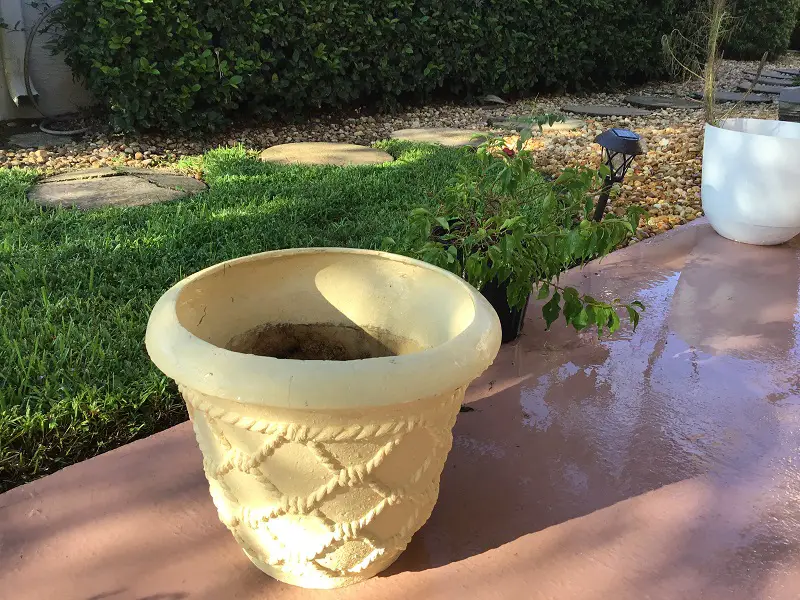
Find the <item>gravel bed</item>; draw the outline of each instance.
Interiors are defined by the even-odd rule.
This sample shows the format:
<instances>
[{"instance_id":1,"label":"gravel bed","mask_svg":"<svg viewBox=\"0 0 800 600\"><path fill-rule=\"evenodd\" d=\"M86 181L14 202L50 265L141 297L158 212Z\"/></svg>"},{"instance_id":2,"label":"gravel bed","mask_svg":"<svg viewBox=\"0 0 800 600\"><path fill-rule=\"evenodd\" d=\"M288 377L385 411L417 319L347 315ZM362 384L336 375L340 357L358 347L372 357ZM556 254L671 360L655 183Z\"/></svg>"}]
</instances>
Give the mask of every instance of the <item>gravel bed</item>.
<instances>
[{"instance_id":1,"label":"gravel bed","mask_svg":"<svg viewBox=\"0 0 800 600\"><path fill-rule=\"evenodd\" d=\"M121 166L158 168L173 166L182 157L195 156L215 147L241 145L254 151L286 142L317 141L347 142L367 145L390 137L391 132L399 129L425 127L486 128L487 119L513 115L558 111L563 104L622 104L625 96L633 93L658 95L685 94L698 91L699 83L694 81L661 83L629 88L612 93L547 96L504 105L482 106L436 105L409 109L395 114L327 116L296 125L272 124L234 127L225 132L200 139L187 139L177 135L109 135L102 133L89 133L65 146L21 149L0 149L0 167L34 166L47 174L88 167ZM554 175L567 166L598 165L599 149L591 140L602 131L613 126L633 129L647 140L650 152L636 160L623 185L619 196L612 201L608 210L622 212L628 204L638 204L647 210L647 216L641 220L635 242L701 217L700 187L703 116L700 110L661 109L645 117L619 118L585 118L587 129L550 133L535 138L532 143L539 170ZM757 68L757 63L745 61L723 61L719 87L732 91L744 77L743 71ZM741 106L735 116L777 119L777 103ZM769 66L800 66L800 54L789 54ZM719 105L721 114L733 105Z\"/></svg>"}]
</instances>

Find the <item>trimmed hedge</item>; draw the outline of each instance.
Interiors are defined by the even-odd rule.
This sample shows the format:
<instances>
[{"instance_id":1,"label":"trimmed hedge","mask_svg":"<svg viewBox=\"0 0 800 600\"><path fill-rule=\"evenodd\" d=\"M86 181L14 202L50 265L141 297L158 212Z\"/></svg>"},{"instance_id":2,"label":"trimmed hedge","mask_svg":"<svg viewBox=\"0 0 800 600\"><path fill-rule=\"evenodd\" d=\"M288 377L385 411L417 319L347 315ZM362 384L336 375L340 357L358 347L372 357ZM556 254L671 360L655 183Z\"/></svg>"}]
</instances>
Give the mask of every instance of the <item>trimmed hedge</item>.
<instances>
[{"instance_id":1,"label":"trimmed hedge","mask_svg":"<svg viewBox=\"0 0 800 600\"><path fill-rule=\"evenodd\" d=\"M789 47L791 38L797 24L800 0L739 0L731 5L735 21L725 52L726 57L731 58L759 60L765 51L773 58L785 52Z\"/></svg>"},{"instance_id":2,"label":"trimmed hedge","mask_svg":"<svg viewBox=\"0 0 800 600\"><path fill-rule=\"evenodd\" d=\"M790 49L796 50L800 50L800 7L798 10L796 23L794 31L792 37L790 41Z\"/></svg>"},{"instance_id":3,"label":"trimmed hedge","mask_svg":"<svg viewBox=\"0 0 800 600\"><path fill-rule=\"evenodd\" d=\"M122 129L160 127L196 128L220 125L243 110L266 116L286 116L319 108L335 108L368 101L383 104L428 98L435 94L524 93L555 88L588 88L620 82L640 81L663 75L665 66L659 38L674 27L674 15L684 13L693 0L356 0L65 0L57 18L63 28L58 44L76 75L85 80L90 91L110 109L114 125Z\"/></svg>"}]
</instances>

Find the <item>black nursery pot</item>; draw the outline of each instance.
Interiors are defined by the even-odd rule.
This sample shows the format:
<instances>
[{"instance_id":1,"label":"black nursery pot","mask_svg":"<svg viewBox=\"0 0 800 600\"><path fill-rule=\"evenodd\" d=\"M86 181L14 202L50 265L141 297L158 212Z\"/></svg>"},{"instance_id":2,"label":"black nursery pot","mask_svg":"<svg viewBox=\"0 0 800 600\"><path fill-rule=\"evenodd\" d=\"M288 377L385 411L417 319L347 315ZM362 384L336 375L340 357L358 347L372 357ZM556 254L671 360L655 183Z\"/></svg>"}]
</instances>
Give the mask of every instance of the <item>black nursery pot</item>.
<instances>
[{"instance_id":1,"label":"black nursery pot","mask_svg":"<svg viewBox=\"0 0 800 600\"><path fill-rule=\"evenodd\" d=\"M484 297L488 300L497 313L502 326L502 343L507 343L516 340L521 334L530 297L529 295L523 308L511 308L508 303L507 296L507 292L508 282L498 283L495 279L481 287L480 291Z\"/></svg>"}]
</instances>

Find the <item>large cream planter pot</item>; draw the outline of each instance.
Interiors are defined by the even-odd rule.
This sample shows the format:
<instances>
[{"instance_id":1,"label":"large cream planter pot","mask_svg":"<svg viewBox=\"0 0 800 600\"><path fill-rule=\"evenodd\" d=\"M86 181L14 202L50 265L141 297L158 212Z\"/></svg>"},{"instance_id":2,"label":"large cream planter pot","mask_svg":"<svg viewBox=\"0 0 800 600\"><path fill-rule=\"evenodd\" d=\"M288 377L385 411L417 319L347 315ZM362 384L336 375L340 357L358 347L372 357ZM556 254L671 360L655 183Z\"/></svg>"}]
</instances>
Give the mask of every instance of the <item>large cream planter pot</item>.
<instances>
[{"instance_id":1,"label":"large cream planter pot","mask_svg":"<svg viewBox=\"0 0 800 600\"><path fill-rule=\"evenodd\" d=\"M728 119L721 122L719 127L706 124L702 173L702 202L703 210L715 231L724 237L749 244L772 245L783 243L800 234L800 123L753 119Z\"/></svg>"},{"instance_id":2,"label":"large cream planter pot","mask_svg":"<svg viewBox=\"0 0 800 600\"><path fill-rule=\"evenodd\" d=\"M351 584L369 578L392 564L429 517L438 496L440 475L452 443L452 430L467 386L491 364L500 348L501 332L497 314L477 291L455 275L416 260L380 252L342 249L301 249L262 253L222 263L186 278L170 289L153 308L146 334L147 349L156 366L180 385L204 459L204 470L220 518L255 565L276 579L305 587L328 588ZM327 331L360 332L363 339L342 338L357 353L376 346L387 351L382 356L352 360L305 360L264 356L231 349L265 328L319 326Z\"/></svg>"}]
</instances>

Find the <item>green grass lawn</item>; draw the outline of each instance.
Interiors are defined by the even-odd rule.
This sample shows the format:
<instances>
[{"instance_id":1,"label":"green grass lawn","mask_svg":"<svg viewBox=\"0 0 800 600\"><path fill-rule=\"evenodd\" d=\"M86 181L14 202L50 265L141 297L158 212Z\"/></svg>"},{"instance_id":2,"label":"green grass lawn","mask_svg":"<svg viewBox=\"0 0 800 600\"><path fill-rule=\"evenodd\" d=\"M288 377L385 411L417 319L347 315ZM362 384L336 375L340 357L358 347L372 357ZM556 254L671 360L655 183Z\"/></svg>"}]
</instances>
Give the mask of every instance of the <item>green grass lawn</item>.
<instances>
[{"instance_id":1,"label":"green grass lawn","mask_svg":"<svg viewBox=\"0 0 800 600\"><path fill-rule=\"evenodd\" d=\"M202 161L210 191L184 201L126 209L112 208L87 212L71 209L43 209L26 200L25 191L35 181L35 172L0 169L0 491L178 423L187 417L175 387L149 361L143 343L149 311L160 295L181 278L220 261L272 249L311 246L379 247L384 236L402 238L411 207L429 204L461 164L476 160L469 151L393 142L381 145L398 159L393 163L372 167L284 167L265 164L237 149L212 151Z\"/></svg>"}]
</instances>

